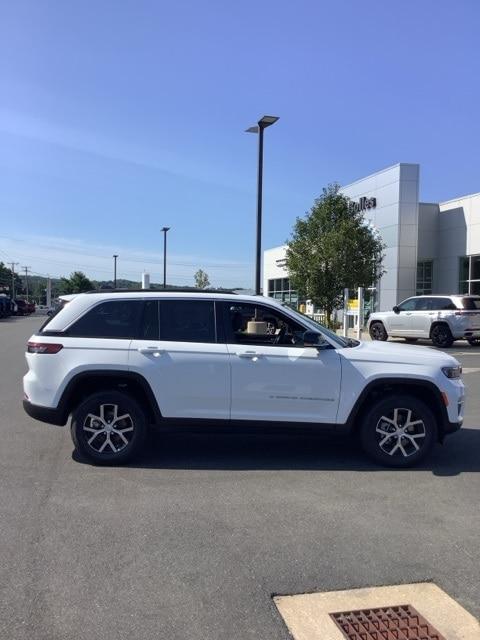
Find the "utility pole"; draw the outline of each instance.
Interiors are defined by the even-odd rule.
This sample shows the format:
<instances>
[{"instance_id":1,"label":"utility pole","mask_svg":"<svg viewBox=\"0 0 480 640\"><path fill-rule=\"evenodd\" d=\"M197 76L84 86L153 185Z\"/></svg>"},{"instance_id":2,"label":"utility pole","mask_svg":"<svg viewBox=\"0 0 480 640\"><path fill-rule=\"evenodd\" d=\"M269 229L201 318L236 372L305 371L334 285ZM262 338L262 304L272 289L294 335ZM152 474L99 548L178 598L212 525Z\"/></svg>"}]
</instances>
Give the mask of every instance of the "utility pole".
<instances>
[{"instance_id":1,"label":"utility pole","mask_svg":"<svg viewBox=\"0 0 480 640\"><path fill-rule=\"evenodd\" d=\"M15 298L15 265L19 265L19 263L17 262L11 262L12 280L12 300L16 299Z\"/></svg>"},{"instance_id":2,"label":"utility pole","mask_svg":"<svg viewBox=\"0 0 480 640\"><path fill-rule=\"evenodd\" d=\"M51 279L49 275L48 276L47 280L46 295L46 305L49 309L51 306Z\"/></svg>"},{"instance_id":3,"label":"utility pole","mask_svg":"<svg viewBox=\"0 0 480 640\"><path fill-rule=\"evenodd\" d=\"M163 263L164 261L163 268L163 288L166 288L166 271L167 249L167 232L171 229L168 227L164 227L163 226L162 231L164 235L164 254L163 259L164 257Z\"/></svg>"},{"instance_id":4,"label":"utility pole","mask_svg":"<svg viewBox=\"0 0 480 640\"><path fill-rule=\"evenodd\" d=\"M114 287L116 290L117 286L117 258L119 257L118 254L114 254L113 256L114 260Z\"/></svg>"},{"instance_id":5,"label":"utility pole","mask_svg":"<svg viewBox=\"0 0 480 640\"><path fill-rule=\"evenodd\" d=\"M26 299L27 303L29 302L29 298L28 279L28 270L32 270L30 266L24 266L21 268L25 270L26 289Z\"/></svg>"}]
</instances>

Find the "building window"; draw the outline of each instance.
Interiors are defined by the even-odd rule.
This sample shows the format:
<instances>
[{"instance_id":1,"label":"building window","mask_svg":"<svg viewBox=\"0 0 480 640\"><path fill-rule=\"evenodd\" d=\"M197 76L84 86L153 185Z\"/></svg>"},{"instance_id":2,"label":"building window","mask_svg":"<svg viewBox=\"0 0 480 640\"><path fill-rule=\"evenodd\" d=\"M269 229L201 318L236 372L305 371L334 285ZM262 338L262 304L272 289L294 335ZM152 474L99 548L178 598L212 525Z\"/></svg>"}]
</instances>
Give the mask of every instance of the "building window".
<instances>
[{"instance_id":1,"label":"building window","mask_svg":"<svg viewBox=\"0 0 480 640\"><path fill-rule=\"evenodd\" d=\"M417 264L416 294L417 295L427 295L432 294L433 272L433 261L419 261Z\"/></svg>"},{"instance_id":2,"label":"building window","mask_svg":"<svg viewBox=\"0 0 480 640\"><path fill-rule=\"evenodd\" d=\"M473 294L477 295L480 294L480 255L474 255L470 256L466 256L460 257L459 264L459 293L466 294Z\"/></svg>"},{"instance_id":3,"label":"building window","mask_svg":"<svg viewBox=\"0 0 480 640\"><path fill-rule=\"evenodd\" d=\"M284 302L293 307L296 308L298 303L298 296L296 291L291 289L290 280L287 276L287 278L270 279L268 282L268 296L278 300Z\"/></svg>"}]
</instances>

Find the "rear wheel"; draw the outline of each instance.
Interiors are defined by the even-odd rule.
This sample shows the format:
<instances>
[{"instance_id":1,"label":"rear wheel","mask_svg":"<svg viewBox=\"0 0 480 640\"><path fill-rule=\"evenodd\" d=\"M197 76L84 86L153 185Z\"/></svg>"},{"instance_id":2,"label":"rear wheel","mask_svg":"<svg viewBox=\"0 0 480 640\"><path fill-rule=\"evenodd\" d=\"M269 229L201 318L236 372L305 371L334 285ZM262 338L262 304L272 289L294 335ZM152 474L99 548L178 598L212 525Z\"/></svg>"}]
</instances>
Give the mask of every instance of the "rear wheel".
<instances>
[{"instance_id":1,"label":"rear wheel","mask_svg":"<svg viewBox=\"0 0 480 640\"><path fill-rule=\"evenodd\" d=\"M432 342L436 347L445 348L451 347L454 341L453 337L449 328L447 324L437 324L432 328L431 333L431 338Z\"/></svg>"},{"instance_id":2,"label":"rear wheel","mask_svg":"<svg viewBox=\"0 0 480 640\"><path fill-rule=\"evenodd\" d=\"M365 452L378 463L389 467L404 468L413 466L421 461L431 450L437 438L437 428L436 421L431 411L426 404L414 396L406 395L392 395L375 403L363 420L360 432L361 443Z\"/></svg>"},{"instance_id":3,"label":"rear wheel","mask_svg":"<svg viewBox=\"0 0 480 640\"><path fill-rule=\"evenodd\" d=\"M146 433L146 422L144 414L135 400L129 396L115 391L106 391L91 395L79 405L73 414L71 424L71 435L76 449L91 461L97 464L122 464L128 461L138 453L142 448Z\"/></svg>"},{"instance_id":4,"label":"rear wheel","mask_svg":"<svg viewBox=\"0 0 480 640\"><path fill-rule=\"evenodd\" d=\"M369 331L370 336L372 340L385 341L388 339L388 335L384 326L382 322L378 321L374 321L370 326Z\"/></svg>"}]
</instances>

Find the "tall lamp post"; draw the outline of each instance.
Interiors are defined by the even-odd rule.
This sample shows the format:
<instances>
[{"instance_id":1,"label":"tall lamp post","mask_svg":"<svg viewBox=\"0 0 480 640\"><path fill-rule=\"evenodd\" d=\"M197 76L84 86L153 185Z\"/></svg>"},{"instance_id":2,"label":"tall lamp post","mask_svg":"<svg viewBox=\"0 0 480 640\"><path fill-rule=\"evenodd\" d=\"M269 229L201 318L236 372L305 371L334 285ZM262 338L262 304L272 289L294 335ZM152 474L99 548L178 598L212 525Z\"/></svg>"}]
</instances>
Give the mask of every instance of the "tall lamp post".
<instances>
[{"instance_id":1,"label":"tall lamp post","mask_svg":"<svg viewBox=\"0 0 480 640\"><path fill-rule=\"evenodd\" d=\"M256 240L256 254L255 277L255 291L256 295L260 295L261 289L260 285L261 269L261 242L262 220L262 203L263 181L263 140L264 130L275 123L279 118L275 116L265 116L258 121L257 125L248 128L245 132L253 133L257 133L259 137L258 154L257 194L257 217Z\"/></svg>"},{"instance_id":2,"label":"tall lamp post","mask_svg":"<svg viewBox=\"0 0 480 640\"><path fill-rule=\"evenodd\" d=\"M166 288L166 262L167 242L167 232L171 229L168 227L164 227L163 226L162 231L164 234L164 255L163 282L163 288Z\"/></svg>"},{"instance_id":3,"label":"tall lamp post","mask_svg":"<svg viewBox=\"0 0 480 640\"><path fill-rule=\"evenodd\" d=\"M119 257L118 254L114 254L113 256L114 260L114 287L116 290L117 286L117 258Z\"/></svg>"}]
</instances>

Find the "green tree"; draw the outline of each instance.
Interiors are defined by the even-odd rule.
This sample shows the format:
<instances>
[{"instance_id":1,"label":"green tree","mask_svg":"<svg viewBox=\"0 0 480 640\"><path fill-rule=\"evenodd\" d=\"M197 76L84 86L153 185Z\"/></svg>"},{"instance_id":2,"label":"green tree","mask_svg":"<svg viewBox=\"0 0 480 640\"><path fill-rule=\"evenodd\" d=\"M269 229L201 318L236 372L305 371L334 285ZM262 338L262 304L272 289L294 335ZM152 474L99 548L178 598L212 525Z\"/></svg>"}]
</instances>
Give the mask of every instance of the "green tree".
<instances>
[{"instance_id":1,"label":"green tree","mask_svg":"<svg viewBox=\"0 0 480 640\"><path fill-rule=\"evenodd\" d=\"M89 291L94 289L93 283L88 279L84 273L79 271L74 271L70 276L70 278L61 278L60 283L60 294L68 294L79 293Z\"/></svg>"},{"instance_id":2,"label":"green tree","mask_svg":"<svg viewBox=\"0 0 480 640\"><path fill-rule=\"evenodd\" d=\"M333 311L343 306L343 288L353 289L359 286L370 287L384 274L383 263L385 244L366 227L362 212L355 209L349 198L339 192L340 185L334 183L323 189L322 195L316 199L312 208L303 218L297 218L290 241L287 242L286 263L293 287L297 290L300 296L310 299L325 312L327 325L331 327L331 318Z\"/></svg>"},{"instance_id":3,"label":"green tree","mask_svg":"<svg viewBox=\"0 0 480 640\"><path fill-rule=\"evenodd\" d=\"M201 269L199 269L195 274L194 276L195 284L197 288L204 289L210 286L210 282L209 279L208 274Z\"/></svg>"},{"instance_id":4,"label":"green tree","mask_svg":"<svg viewBox=\"0 0 480 640\"><path fill-rule=\"evenodd\" d=\"M8 293L10 296L12 293L12 270L5 266L4 262L0 262L0 291ZM23 292L23 284L21 279L16 272L14 277L15 281L15 294L17 295Z\"/></svg>"}]
</instances>

